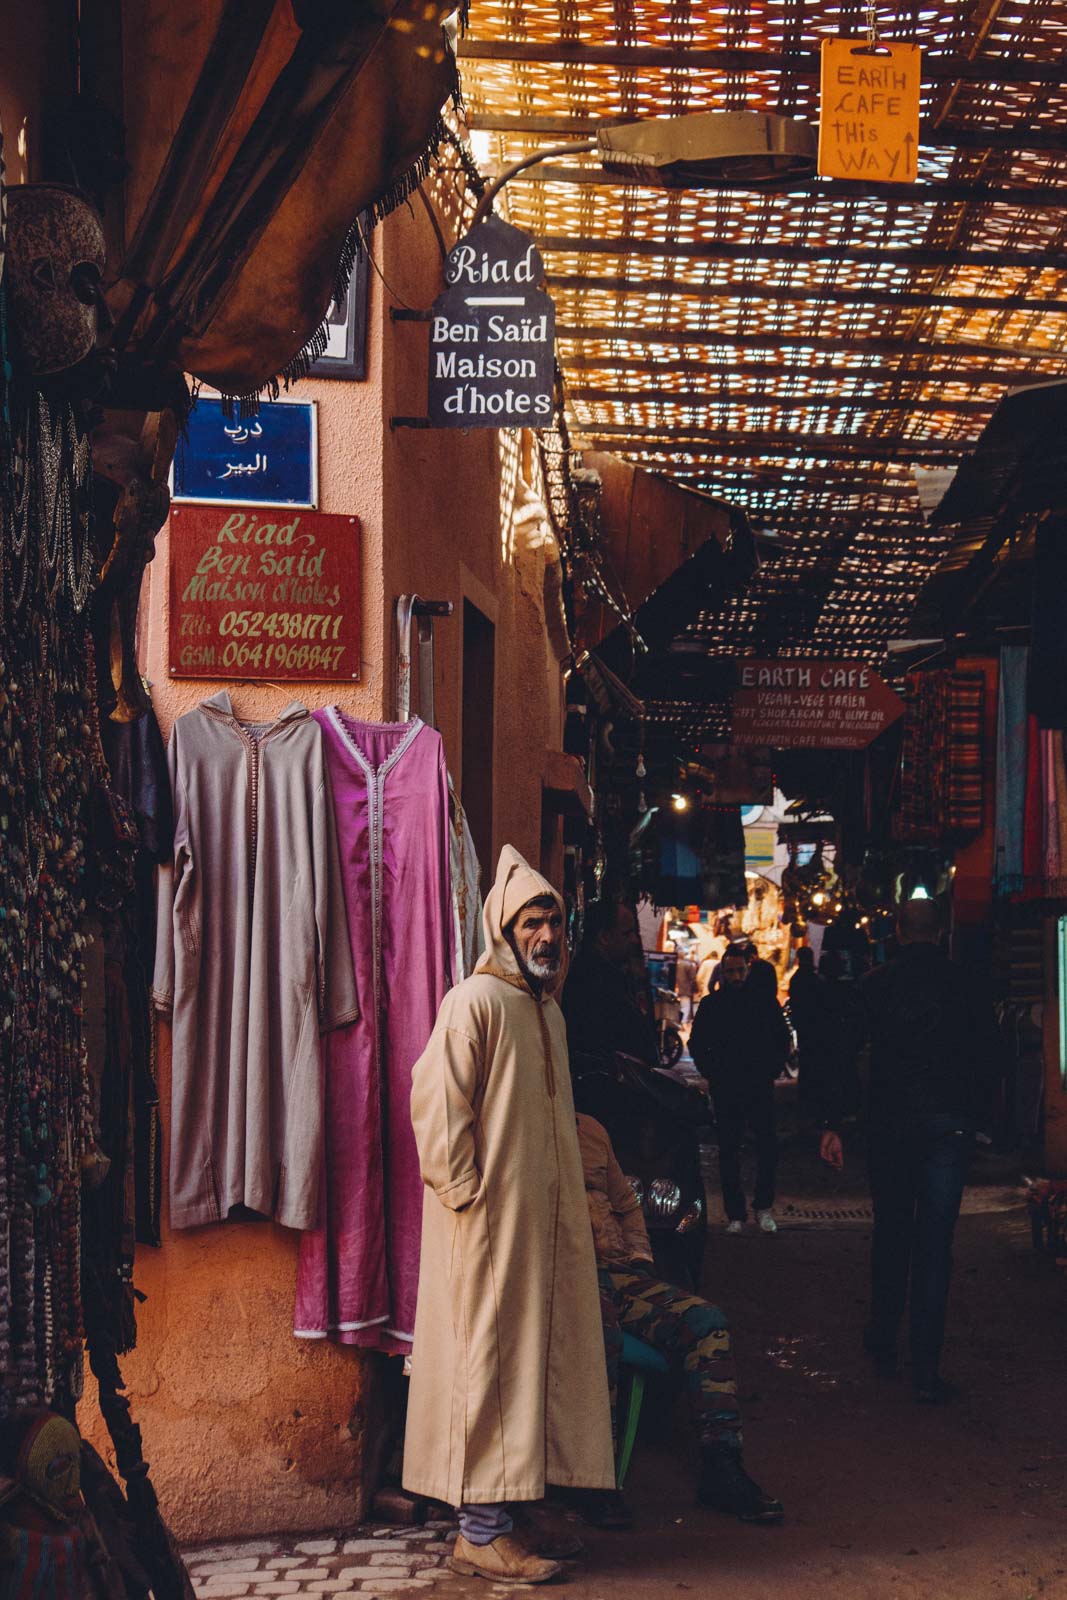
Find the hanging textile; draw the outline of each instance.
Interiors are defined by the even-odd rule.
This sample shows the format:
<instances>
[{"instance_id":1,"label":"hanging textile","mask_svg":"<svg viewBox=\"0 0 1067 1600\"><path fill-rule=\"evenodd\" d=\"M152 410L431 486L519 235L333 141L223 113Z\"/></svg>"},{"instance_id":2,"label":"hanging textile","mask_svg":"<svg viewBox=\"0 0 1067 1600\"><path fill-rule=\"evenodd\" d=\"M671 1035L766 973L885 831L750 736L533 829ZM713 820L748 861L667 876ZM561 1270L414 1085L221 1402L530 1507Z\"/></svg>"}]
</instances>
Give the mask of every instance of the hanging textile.
<instances>
[{"instance_id":1,"label":"hanging textile","mask_svg":"<svg viewBox=\"0 0 1067 1600\"><path fill-rule=\"evenodd\" d=\"M947 720L946 686L947 674L942 672L908 674L905 686L905 714L901 762L901 803L898 834L902 841L915 844L936 842L939 834L938 820L942 810L942 787L946 761L945 736Z\"/></svg>"},{"instance_id":2,"label":"hanging textile","mask_svg":"<svg viewBox=\"0 0 1067 1600\"><path fill-rule=\"evenodd\" d=\"M484 948L484 934L482 924L482 900L480 890L480 866L466 813L449 777L449 820L453 921L453 980L458 982L471 974Z\"/></svg>"},{"instance_id":3,"label":"hanging textile","mask_svg":"<svg viewBox=\"0 0 1067 1600\"><path fill-rule=\"evenodd\" d=\"M173 844L173 805L165 748L154 712L150 707L129 721L102 720L101 733L113 791L122 798L133 814L138 829L133 892L122 905L124 933L123 975L129 1018L134 1126L134 1217L136 1241L155 1246L160 1244L160 1218L162 1151L158 1091L155 1078L150 994L155 957L156 866L170 858Z\"/></svg>"},{"instance_id":4,"label":"hanging textile","mask_svg":"<svg viewBox=\"0 0 1067 1600\"><path fill-rule=\"evenodd\" d=\"M949 834L969 836L980 833L984 823L983 761L985 680L981 673L955 671L950 675L947 740L948 744L948 778L945 808L945 828Z\"/></svg>"},{"instance_id":5,"label":"hanging textile","mask_svg":"<svg viewBox=\"0 0 1067 1600\"><path fill-rule=\"evenodd\" d=\"M954 851L953 918L957 954L964 961L988 963L994 891L995 775L987 766L989 803L983 806L983 823L981 831L959 845ZM966 669L982 673L985 684L981 714L983 718L983 745L991 764L996 750L999 664L997 657L967 658Z\"/></svg>"},{"instance_id":6,"label":"hanging textile","mask_svg":"<svg viewBox=\"0 0 1067 1600\"><path fill-rule=\"evenodd\" d=\"M1023 826L1026 771L1026 692L1029 652L1025 646L1007 646L1000 651L996 763L995 881L998 894L1018 893L1023 887Z\"/></svg>"},{"instance_id":7,"label":"hanging textile","mask_svg":"<svg viewBox=\"0 0 1067 1600\"><path fill-rule=\"evenodd\" d=\"M384 213L407 199L428 172L429 158L445 134L439 114L458 86L455 60L443 26L449 6L436 0L372 0L339 5L332 0L199 0L198 5L160 6L122 0L121 62L108 62L113 10L84 17L86 71L101 59L121 75L126 161L126 253L108 290L117 343L153 369L191 373L230 394L248 397L301 374L325 348L324 320L332 299L342 298L359 240L357 218Z\"/></svg>"},{"instance_id":8,"label":"hanging textile","mask_svg":"<svg viewBox=\"0 0 1067 1600\"><path fill-rule=\"evenodd\" d=\"M1031 637L1027 707L1043 729L1067 730L1067 515L1048 516L1037 526L1032 574Z\"/></svg>"},{"instance_id":9,"label":"hanging textile","mask_svg":"<svg viewBox=\"0 0 1067 1600\"><path fill-rule=\"evenodd\" d=\"M910 674L906 682L906 712L902 751L901 809L897 832L902 843L935 845L974 836L982 830L984 814L983 747L984 739L984 676L980 673L944 670Z\"/></svg>"},{"instance_id":10,"label":"hanging textile","mask_svg":"<svg viewBox=\"0 0 1067 1600\"><path fill-rule=\"evenodd\" d=\"M304 707L295 701L271 724L240 722L224 690L175 722L168 750L176 817L173 866L161 867L154 998L158 1009L171 1013L173 1031L169 1182L171 1227L182 1228L222 1220L242 1207L299 1230L314 1225L318 1217L324 1109L321 1033L343 1026L359 1014L345 921L345 907L320 729Z\"/></svg>"},{"instance_id":11,"label":"hanging textile","mask_svg":"<svg viewBox=\"0 0 1067 1600\"><path fill-rule=\"evenodd\" d=\"M349 938L364 1009L358 1022L329 1036L326 1055L327 1127L320 1221L301 1241L294 1323L296 1335L408 1354L414 1329L423 1192L410 1114L411 1071L428 1040L450 980L453 913L450 888L448 783L441 736L417 718L405 725L357 722L332 707L314 714L321 727L335 810L346 894Z\"/></svg>"}]
</instances>

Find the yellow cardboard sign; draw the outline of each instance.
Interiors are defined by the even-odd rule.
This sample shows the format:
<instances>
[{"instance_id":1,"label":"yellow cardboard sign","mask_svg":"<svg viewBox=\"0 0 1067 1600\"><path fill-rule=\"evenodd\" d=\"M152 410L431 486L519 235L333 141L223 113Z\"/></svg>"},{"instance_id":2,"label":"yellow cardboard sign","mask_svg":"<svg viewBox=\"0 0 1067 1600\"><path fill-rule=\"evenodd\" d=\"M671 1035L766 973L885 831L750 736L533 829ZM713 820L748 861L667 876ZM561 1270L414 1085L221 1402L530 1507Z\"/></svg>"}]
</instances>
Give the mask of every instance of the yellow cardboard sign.
<instances>
[{"instance_id":1,"label":"yellow cardboard sign","mask_svg":"<svg viewBox=\"0 0 1067 1600\"><path fill-rule=\"evenodd\" d=\"M879 44L873 49L862 39L823 39L821 50L821 81L818 171L822 176L908 183L916 181L920 115L921 51L917 44Z\"/></svg>"}]
</instances>

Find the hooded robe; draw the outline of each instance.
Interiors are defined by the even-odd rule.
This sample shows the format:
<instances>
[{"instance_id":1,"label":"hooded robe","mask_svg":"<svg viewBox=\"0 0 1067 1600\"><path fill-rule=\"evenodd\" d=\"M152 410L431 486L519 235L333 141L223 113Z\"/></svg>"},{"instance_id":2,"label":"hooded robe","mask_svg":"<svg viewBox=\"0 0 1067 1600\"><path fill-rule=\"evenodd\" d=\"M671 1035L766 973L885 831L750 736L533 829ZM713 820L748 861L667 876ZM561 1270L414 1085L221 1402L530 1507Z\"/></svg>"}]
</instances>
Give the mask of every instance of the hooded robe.
<instances>
[{"instance_id":1,"label":"hooded robe","mask_svg":"<svg viewBox=\"0 0 1067 1600\"><path fill-rule=\"evenodd\" d=\"M483 912L486 948L474 974L445 995L429 1045L414 1067L411 1109L425 1193L418 1297L403 1474L404 1488L454 1505L538 1500L547 1484L612 1489L615 1484L607 1377L594 1253L571 1087L563 1016L551 995L534 996L503 933L527 901L548 894L564 909L559 894L508 845Z\"/></svg>"}]
</instances>

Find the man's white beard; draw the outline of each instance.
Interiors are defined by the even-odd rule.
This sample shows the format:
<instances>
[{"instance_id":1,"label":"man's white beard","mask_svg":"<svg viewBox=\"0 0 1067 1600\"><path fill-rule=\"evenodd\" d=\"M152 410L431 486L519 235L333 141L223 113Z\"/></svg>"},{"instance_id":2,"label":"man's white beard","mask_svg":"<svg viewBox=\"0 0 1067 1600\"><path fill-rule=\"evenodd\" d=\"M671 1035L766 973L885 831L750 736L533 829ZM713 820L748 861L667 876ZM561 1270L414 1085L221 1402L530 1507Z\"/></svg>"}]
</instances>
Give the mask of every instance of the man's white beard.
<instances>
[{"instance_id":1,"label":"man's white beard","mask_svg":"<svg viewBox=\"0 0 1067 1600\"><path fill-rule=\"evenodd\" d=\"M531 956L526 964L528 975L540 982L551 982L560 975L561 957L553 955L550 959L538 958Z\"/></svg>"}]
</instances>

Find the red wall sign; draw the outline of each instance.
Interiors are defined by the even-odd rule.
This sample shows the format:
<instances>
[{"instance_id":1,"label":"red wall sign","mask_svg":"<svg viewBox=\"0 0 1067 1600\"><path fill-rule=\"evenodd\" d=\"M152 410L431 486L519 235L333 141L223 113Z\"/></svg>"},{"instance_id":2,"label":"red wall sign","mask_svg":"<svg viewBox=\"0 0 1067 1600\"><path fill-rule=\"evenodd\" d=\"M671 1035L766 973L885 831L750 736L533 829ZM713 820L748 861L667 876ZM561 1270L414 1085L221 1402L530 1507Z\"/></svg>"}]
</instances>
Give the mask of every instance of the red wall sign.
<instances>
[{"instance_id":1,"label":"red wall sign","mask_svg":"<svg viewBox=\"0 0 1067 1600\"><path fill-rule=\"evenodd\" d=\"M904 713L904 704L872 669L860 662L801 659L758 660L743 658L737 662L738 684L734 697L731 740L736 745L765 745L779 748L862 750Z\"/></svg>"},{"instance_id":2,"label":"red wall sign","mask_svg":"<svg viewBox=\"0 0 1067 1600\"><path fill-rule=\"evenodd\" d=\"M241 507L173 506L170 515L169 671L172 677L205 678L356 680L360 675L360 547L358 518L343 515Z\"/></svg>"}]
</instances>

